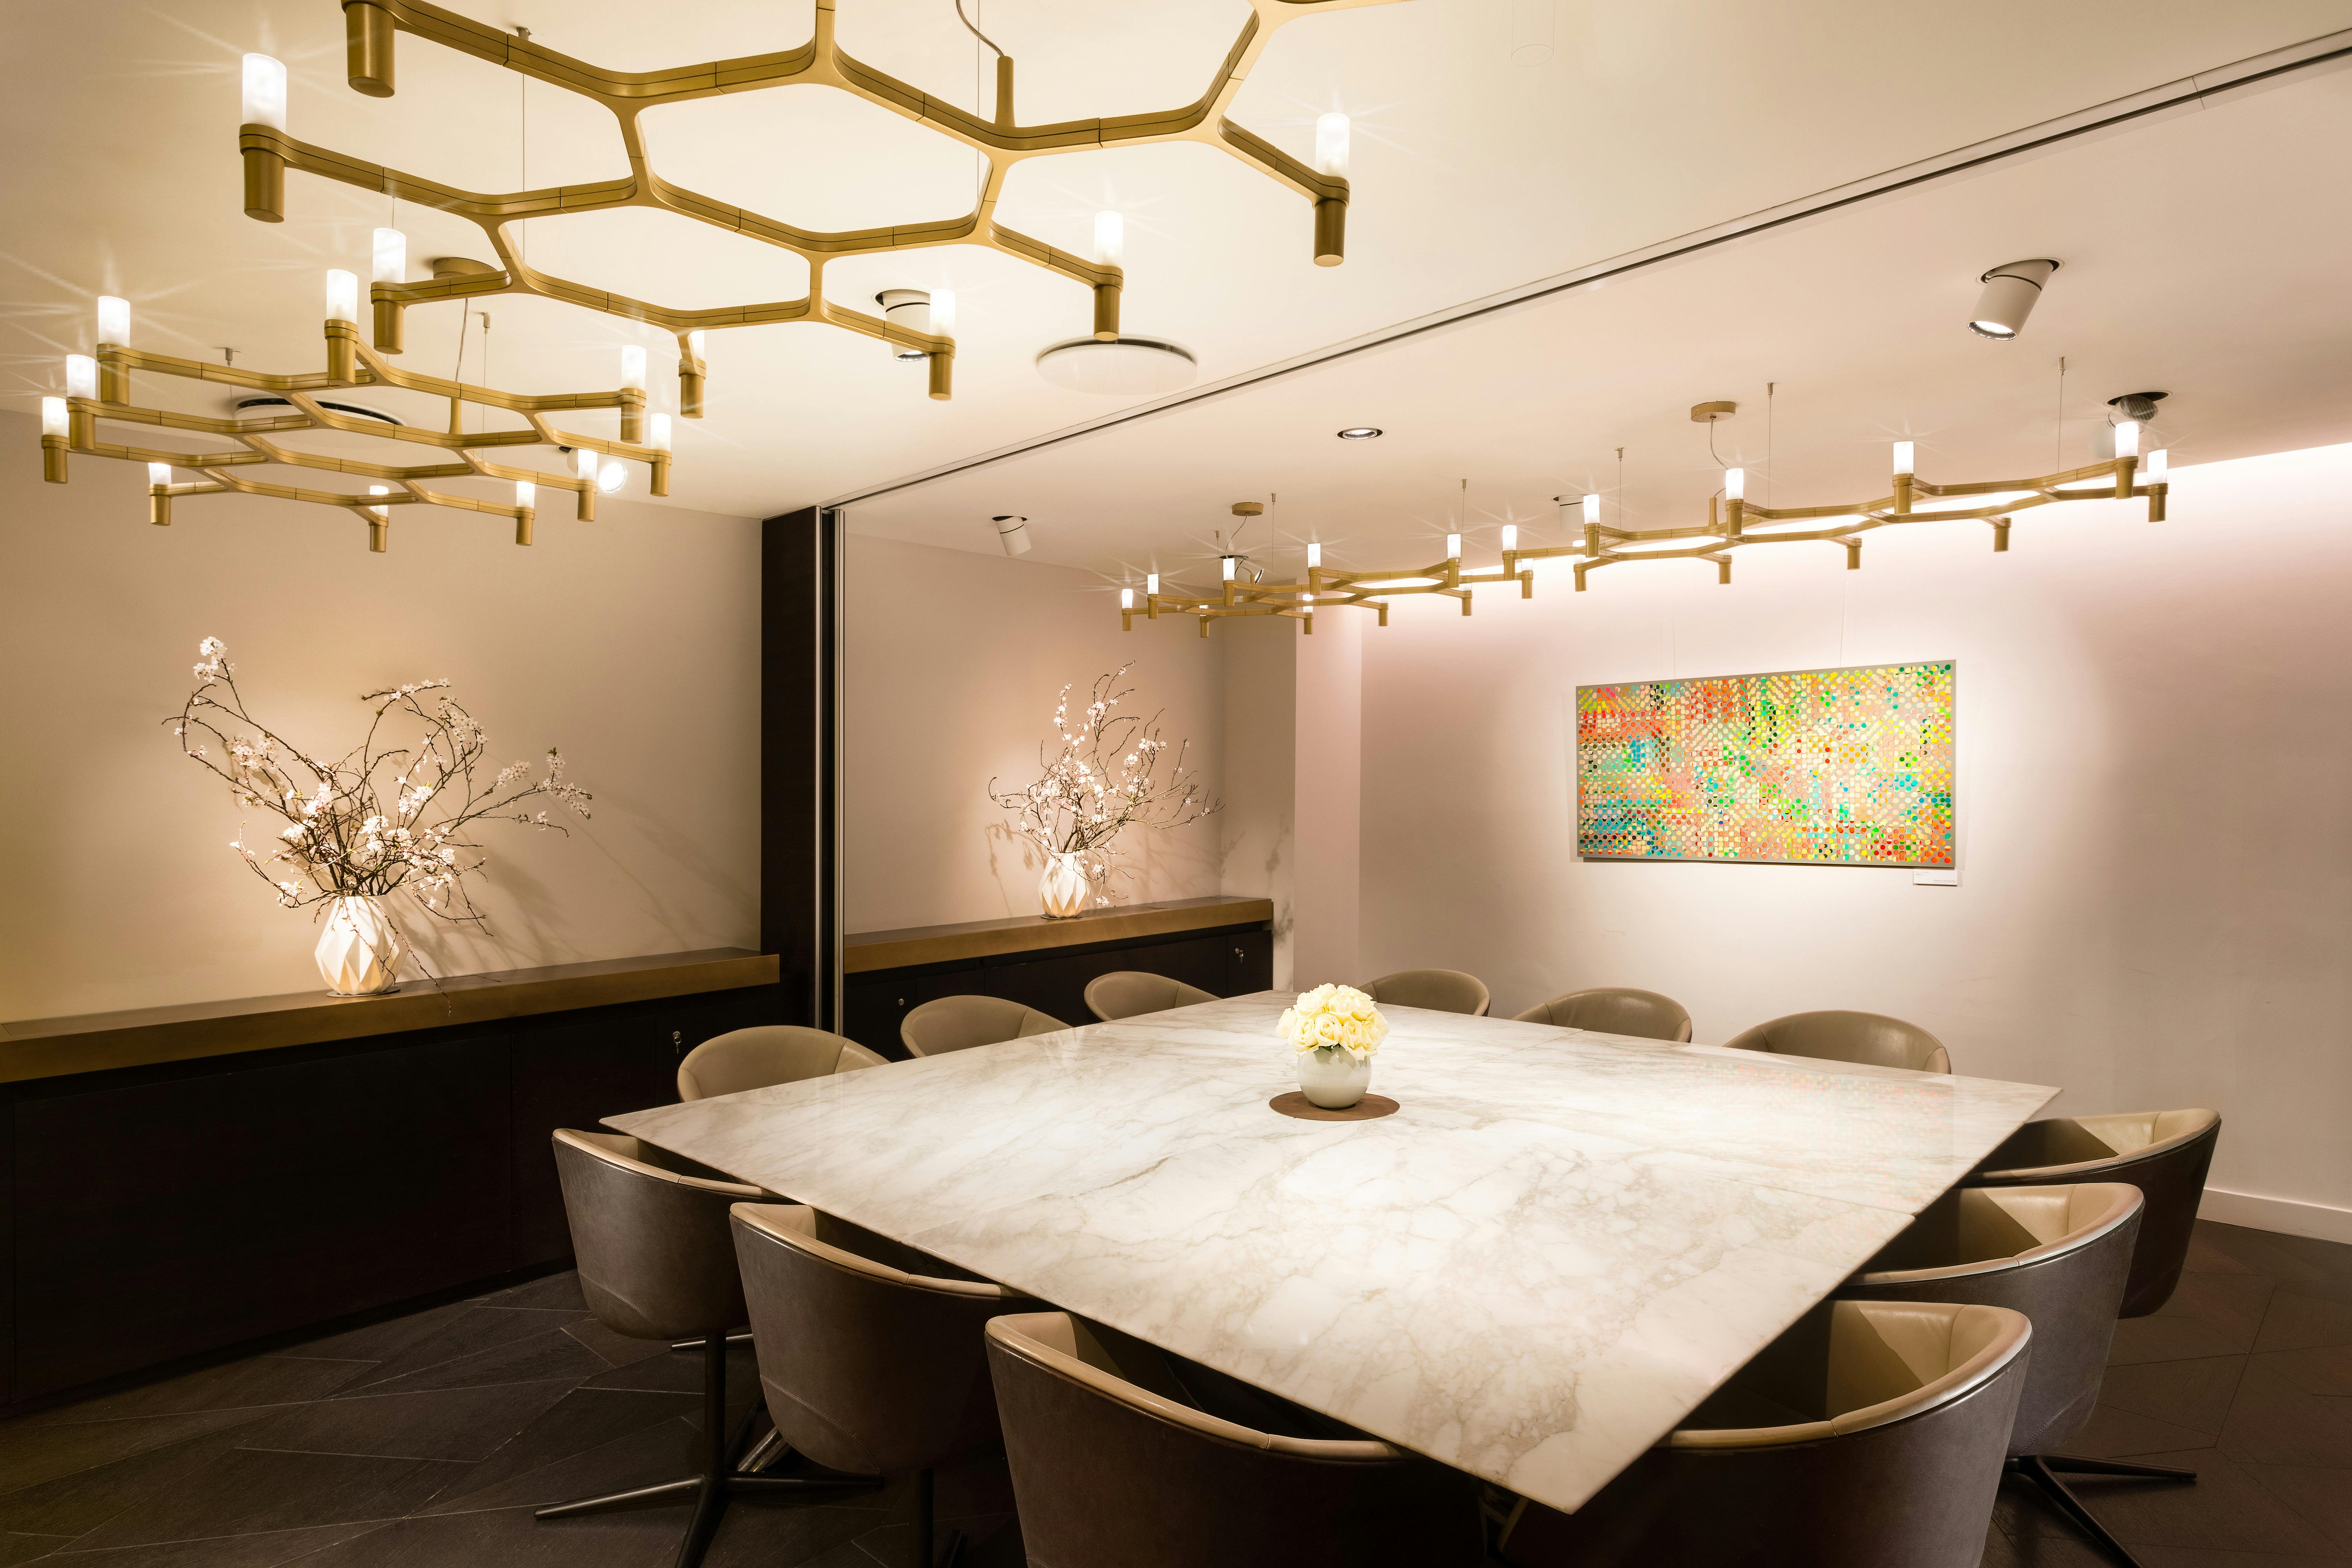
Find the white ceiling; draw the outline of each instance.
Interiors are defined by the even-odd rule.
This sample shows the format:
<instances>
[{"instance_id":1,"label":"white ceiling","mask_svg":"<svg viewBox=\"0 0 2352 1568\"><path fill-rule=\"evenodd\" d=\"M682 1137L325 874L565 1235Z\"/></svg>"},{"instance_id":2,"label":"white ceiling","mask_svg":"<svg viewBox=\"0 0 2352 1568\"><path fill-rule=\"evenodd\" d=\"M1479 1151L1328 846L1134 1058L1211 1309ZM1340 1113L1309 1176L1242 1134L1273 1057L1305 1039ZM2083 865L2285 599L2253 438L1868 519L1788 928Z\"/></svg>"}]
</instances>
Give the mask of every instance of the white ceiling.
<instances>
[{"instance_id":1,"label":"white ceiling","mask_svg":"<svg viewBox=\"0 0 2352 1568\"><path fill-rule=\"evenodd\" d=\"M2027 158L1607 286L1548 300L856 507L854 528L965 548L991 548L990 513L1028 512L1039 559L1118 570L1199 544L1232 499L1278 490L1286 530L1319 529L1334 557L1436 530L1454 479L1486 511L1532 520L1556 490L1614 487L1614 447L1626 445L1626 516L1654 524L1713 484L1691 401L1729 395L1744 405L1717 444L1762 469L1764 384L1774 381L1769 493L1787 502L1875 492L1891 434L1916 433L1927 468L2044 469L2053 461L2057 355L2069 356L2069 461L2108 395L2160 387L2181 461L2343 438L2345 185L2347 77L2312 71L2273 89ZM1081 253L1098 205L1129 215L1127 327L1190 345L1210 382L2352 24L2352 1L1987 1L1966 7L1725 0L1554 0L1549 64L1508 62L1516 0L1408 0L1295 21L1276 37L1239 97L1234 119L1303 157L1317 112L1342 107L1358 121L1348 265L1312 267L1306 204L1244 165L1193 144L1078 154L1022 164L999 215L1010 226ZM236 58L254 47L288 59L297 136L428 177L494 190L609 176L623 168L609 119L583 100L403 37L398 98L366 100L342 83L342 16L333 0L187 0L170 10L111 2L42 9L0 113L21 155L0 237L8 395L19 407L58 387L58 356L88 346L92 296L130 296L142 347L289 370L316 367L319 269L357 268L386 199L294 174L283 226L240 216ZM865 489L1092 418L1121 405L1044 384L1031 356L1087 324L1083 290L1003 256L954 247L835 264L829 291L857 305L881 286L954 286L961 298L956 400L940 405L874 341L810 324L713 333L710 418L680 424L675 503L755 515ZM669 107L646 117L656 166L675 182L813 227L953 214L970 201L971 154L875 107L816 88ZM988 0L982 25L1020 60L1023 121L1128 112L1194 98L1246 15L1238 0ZM674 305L793 296L806 271L792 255L664 215L635 211L533 222L525 238L533 264ZM672 7L517 0L457 8L606 67L632 69L793 46L809 36L808 5ZM665 337L548 300L492 300L492 380L532 392L610 385L617 344L643 341L667 368ZM977 103L979 53L946 0L840 0L844 45L928 90ZM1984 267L2043 253L2067 261L2022 342L1993 346L1958 330ZM412 311L408 363L446 374L455 358L455 310ZM473 228L404 205L413 258L483 249ZM1341 446L1333 429L1380 423L1382 441Z\"/></svg>"}]
</instances>

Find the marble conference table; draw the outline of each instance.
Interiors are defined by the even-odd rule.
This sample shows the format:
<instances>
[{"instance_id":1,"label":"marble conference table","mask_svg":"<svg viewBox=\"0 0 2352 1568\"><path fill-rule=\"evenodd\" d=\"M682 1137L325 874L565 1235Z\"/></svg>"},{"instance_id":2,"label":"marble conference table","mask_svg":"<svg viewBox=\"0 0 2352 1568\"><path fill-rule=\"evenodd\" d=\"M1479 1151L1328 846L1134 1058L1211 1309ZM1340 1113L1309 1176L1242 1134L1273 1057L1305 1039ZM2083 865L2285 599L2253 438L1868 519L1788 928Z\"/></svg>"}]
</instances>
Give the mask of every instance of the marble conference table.
<instances>
[{"instance_id":1,"label":"marble conference table","mask_svg":"<svg viewBox=\"0 0 2352 1568\"><path fill-rule=\"evenodd\" d=\"M610 1119L607 1125L898 1239L1551 1506L1575 1510L2057 1093L2047 1087L1883 1069L1395 1007L1370 1087L1402 1107L1380 1120L1319 1122L1280 1115L1267 1102L1296 1085L1286 1047L1271 1033L1287 995L1262 994Z\"/></svg>"}]
</instances>

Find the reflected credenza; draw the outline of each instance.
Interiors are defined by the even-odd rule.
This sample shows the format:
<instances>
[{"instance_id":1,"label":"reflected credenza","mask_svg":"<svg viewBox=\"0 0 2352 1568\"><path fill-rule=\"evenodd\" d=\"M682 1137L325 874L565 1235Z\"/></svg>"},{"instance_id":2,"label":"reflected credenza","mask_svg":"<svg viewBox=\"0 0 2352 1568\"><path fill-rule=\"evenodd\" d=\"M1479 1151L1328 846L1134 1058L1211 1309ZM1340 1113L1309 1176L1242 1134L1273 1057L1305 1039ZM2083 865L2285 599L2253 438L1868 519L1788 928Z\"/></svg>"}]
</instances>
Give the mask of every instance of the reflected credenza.
<instances>
[{"instance_id":1,"label":"reflected credenza","mask_svg":"<svg viewBox=\"0 0 2352 1568\"><path fill-rule=\"evenodd\" d=\"M906 1013L924 1002L950 994L976 994L1009 997L1076 1026L1096 1021L1084 1004L1084 988L1094 977L1115 971L1137 970L1163 974L1223 997L1265 990L1272 986L1273 905L1266 898L1210 897L1093 910L1073 918L1015 917L968 923L849 934L842 944L844 1034L895 1059L908 1056L898 1028Z\"/></svg>"},{"instance_id":2,"label":"reflected credenza","mask_svg":"<svg viewBox=\"0 0 2352 1568\"><path fill-rule=\"evenodd\" d=\"M319 993L0 1025L0 1236L7 1263L0 1301L0 1385L12 1405L484 1281L562 1265L572 1251L548 1139L558 1125L595 1129L605 1115L674 1102L678 1057L712 1035L779 1018L778 957L727 949L409 983L390 997L337 999Z\"/></svg>"}]
</instances>

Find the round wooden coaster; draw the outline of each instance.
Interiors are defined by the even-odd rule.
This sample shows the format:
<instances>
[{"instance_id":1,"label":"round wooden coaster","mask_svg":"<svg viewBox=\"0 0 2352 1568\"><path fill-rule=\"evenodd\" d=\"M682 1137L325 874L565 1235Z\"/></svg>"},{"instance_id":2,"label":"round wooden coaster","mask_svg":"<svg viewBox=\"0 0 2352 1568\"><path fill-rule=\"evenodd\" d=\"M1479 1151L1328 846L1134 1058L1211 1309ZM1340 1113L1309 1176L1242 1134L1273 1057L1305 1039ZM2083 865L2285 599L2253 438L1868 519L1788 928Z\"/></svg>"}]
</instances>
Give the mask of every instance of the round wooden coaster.
<instances>
[{"instance_id":1,"label":"round wooden coaster","mask_svg":"<svg viewBox=\"0 0 2352 1568\"><path fill-rule=\"evenodd\" d=\"M1293 1090L1276 1096L1268 1102L1270 1108L1278 1113L1297 1119L1323 1121L1353 1121L1373 1120L1391 1114L1400 1109L1399 1102L1387 1097L1367 1093L1353 1107L1335 1110L1317 1106L1301 1091Z\"/></svg>"}]
</instances>

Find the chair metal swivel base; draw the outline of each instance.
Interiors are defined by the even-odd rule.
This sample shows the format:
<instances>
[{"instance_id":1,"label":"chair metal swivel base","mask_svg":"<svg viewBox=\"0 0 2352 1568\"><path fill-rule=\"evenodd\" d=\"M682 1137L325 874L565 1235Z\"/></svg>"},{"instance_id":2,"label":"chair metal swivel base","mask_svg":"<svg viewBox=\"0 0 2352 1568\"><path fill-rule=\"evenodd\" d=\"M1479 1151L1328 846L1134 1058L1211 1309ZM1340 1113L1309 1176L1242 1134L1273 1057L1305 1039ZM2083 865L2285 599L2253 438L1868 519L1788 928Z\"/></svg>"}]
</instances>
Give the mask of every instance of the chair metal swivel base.
<instances>
[{"instance_id":1,"label":"chair metal swivel base","mask_svg":"<svg viewBox=\"0 0 2352 1568\"><path fill-rule=\"evenodd\" d=\"M773 1477L737 1467L735 1458L749 1432L753 1411L748 1411L731 1435L725 1419L728 1345L730 1336L721 1333L703 1340L705 1465L701 1475L539 1509L534 1516L542 1521L695 1500L696 1509L676 1560L677 1568L697 1568L714 1537L730 1500L807 1494L814 1492L871 1489L883 1484L883 1478L827 1472ZM764 1440L751 1458L756 1467L779 1447Z\"/></svg>"},{"instance_id":2,"label":"chair metal swivel base","mask_svg":"<svg viewBox=\"0 0 2352 1568\"><path fill-rule=\"evenodd\" d=\"M2054 1455L2011 1457L2007 1462L2008 1472L2031 1482L2044 1499L2117 1563L2127 1568L2142 1568L2137 1558L2097 1520L2060 1478L2059 1472L2174 1482L2193 1482L2198 1479L2195 1470L2142 1465L2104 1459Z\"/></svg>"}]
</instances>

